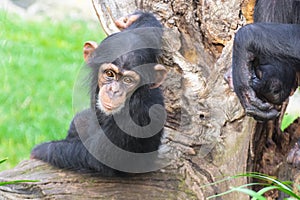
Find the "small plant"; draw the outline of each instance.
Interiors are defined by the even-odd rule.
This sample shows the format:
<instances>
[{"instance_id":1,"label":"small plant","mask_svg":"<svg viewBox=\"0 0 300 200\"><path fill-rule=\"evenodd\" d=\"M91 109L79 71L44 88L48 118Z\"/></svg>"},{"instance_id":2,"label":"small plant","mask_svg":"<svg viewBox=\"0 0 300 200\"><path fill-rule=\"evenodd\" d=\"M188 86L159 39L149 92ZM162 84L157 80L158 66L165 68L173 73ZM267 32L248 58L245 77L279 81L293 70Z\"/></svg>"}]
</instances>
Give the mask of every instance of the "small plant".
<instances>
[{"instance_id":1,"label":"small plant","mask_svg":"<svg viewBox=\"0 0 300 200\"><path fill-rule=\"evenodd\" d=\"M260 183L251 183L236 187L233 187L229 190L222 193L211 196L206 199L213 199L213 198L222 196L228 194L232 192L240 192L248 195L253 198L250 199L253 200L267 200L267 198L263 195L267 192L273 190L278 190L288 195L289 197L284 199L287 200L296 200L294 199L300 200L300 196L294 191L293 190L292 184L294 184L290 181L282 181L270 176L264 174L253 172L249 172L251 173L240 174L233 176L227 178L217 182L211 184L209 185L214 185L221 182L242 177L246 177L261 180L263 181ZM252 186L256 186L256 185L264 187L258 191L255 191L251 189L248 189ZM297 187L298 190L300 190L300 187Z\"/></svg>"},{"instance_id":2,"label":"small plant","mask_svg":"<svg viewBox=\"0 0 300 200\"><path fill-rule=\"evenodd\" d=\"M1 182L0 180L0 186L2 186L10 184L22 183L27 182L38 182L38 180L14 180L12 181L3 181ZM0 160L0 164L4 163L8 158L5 158Z\"/></svg>"}]
</instances>

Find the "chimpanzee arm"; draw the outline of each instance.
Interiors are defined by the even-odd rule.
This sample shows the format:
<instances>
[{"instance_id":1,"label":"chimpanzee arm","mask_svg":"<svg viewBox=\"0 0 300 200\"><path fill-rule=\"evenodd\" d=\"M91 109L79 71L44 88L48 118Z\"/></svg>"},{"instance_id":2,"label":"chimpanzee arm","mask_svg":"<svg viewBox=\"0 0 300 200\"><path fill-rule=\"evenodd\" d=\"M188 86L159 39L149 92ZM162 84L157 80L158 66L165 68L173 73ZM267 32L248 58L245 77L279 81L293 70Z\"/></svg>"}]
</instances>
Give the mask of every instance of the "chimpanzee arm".
<instances>
[{"instance_id":1,"label":"chimpanzee arm","mask_svg":"<svg viewBox=\"0 0 300 200\"><path fill-rule=\"evenodd\" d=\"M51 164L57 167L66 169L90 171L96 171L103 175L110 176L115 175L116 171L104 165L100 162L91 154L87 150L83 144L79 139L73 139L67 140L54 141L41 144L37 146L32 150L31 154L31 158L42 160Z\"/></svg>"},{"instance_id":2,"label":"chimpanzee arm","mask_svg":"<svg viewBox=\"0 0 300 200\"><path fill-rule=\"evenodd\" d=\"M108 175L114 175L115 171L99 162L92 154L90 154L82 142L82 137L84 137L84 133L81 133L79 138L79 136L77 128L88 129L86 128L89 118L89 110L85 110L75 116L71 123L66 139L62 140L49 142L38 145L32 150L31 154L31 158L42 160L51 164L58 167L63 168L77 170L87 170L96 171L102 174Z\"/></svg>"},{"instance_id":3,"label":"chimpanzee arm","mask_svg":"<svg viewBox=\"0 0 300 200\"><path fill-rule=\"evenodd\" d=\"M279 113L268 103L266 103L257 97L253 89L250 85L252 70L252 63L254 59L260 56L266 56L273 57L286 63L290 63L295 66L300 64L300 25L294 24L257 23L245 26L238 31L235 37L233 49L232 72L234 89L242 104L245 109L246 113L253 116L257 119L270 119L276 117Z\"/></svg>"},{"instance_id":4,"label":"chimpanzee arm","mask_svg":"<svg viewBox=\"0 0 300 200\"><path fill-rule=\"evenodd\" d=\"M88 170L89 166L83 166L87 164L86 160L89 160L90 154L89 156L88 152L84 147L82 143L79 139L74 139L68 140L64 139L66 140L55 141L44 143L41 144L37 146L32 150L31 155L32 158L39 159L61 168L73 169L77 169L84 168Z\"/></svg>"}]
</instances>

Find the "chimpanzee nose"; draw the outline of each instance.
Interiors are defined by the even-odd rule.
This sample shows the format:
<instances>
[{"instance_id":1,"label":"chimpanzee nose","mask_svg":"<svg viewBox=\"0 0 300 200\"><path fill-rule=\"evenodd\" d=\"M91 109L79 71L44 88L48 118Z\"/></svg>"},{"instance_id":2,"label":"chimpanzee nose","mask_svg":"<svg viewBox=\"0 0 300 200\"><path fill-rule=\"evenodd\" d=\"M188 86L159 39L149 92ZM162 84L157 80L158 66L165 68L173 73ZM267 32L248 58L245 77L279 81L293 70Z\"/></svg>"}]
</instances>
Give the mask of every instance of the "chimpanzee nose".
<instances>
[{"instance_id":1,"label":"chimpanzee nose","mask_svg":"<svg viewBox=\"0 0 300 200\"><path fill-rule=\"evenodd\" d=\"M121 92L120 84L118 82L115 82L111 83L109 90L109 94L111 98L116 97L118 97L122 95L122 90Z\"/></svg>"}]
</instances>

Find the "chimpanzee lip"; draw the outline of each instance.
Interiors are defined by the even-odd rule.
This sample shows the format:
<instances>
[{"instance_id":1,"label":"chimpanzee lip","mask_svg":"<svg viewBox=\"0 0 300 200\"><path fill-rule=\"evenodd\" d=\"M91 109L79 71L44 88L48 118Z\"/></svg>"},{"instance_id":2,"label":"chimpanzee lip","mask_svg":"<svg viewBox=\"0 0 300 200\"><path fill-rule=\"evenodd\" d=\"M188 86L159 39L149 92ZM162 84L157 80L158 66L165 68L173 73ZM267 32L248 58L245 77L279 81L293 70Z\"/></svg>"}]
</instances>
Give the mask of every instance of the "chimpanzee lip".
<instances>
[{"instance_id":1,"label":"chimpanzee lip","mask_svg":"<svg viewBox=\"0 0 300 200\"><path fill-rule=\"evenodd\" d=\"M112 104L104 103L103 106L104 107L108 110L113 110L117 108L116 106L115 108Z\"/></svg>"}]
</instances>

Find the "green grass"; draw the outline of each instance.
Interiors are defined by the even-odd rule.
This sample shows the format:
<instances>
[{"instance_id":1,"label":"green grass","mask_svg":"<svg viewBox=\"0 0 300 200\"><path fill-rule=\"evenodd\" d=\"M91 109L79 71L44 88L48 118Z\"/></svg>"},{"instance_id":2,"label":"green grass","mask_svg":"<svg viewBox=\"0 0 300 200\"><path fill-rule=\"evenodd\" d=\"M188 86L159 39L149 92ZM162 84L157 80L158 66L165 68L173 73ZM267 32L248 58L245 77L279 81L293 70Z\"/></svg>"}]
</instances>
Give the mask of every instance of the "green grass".
<instances>
[{"instance_id":1,"label":"green grass","mask_svg":"<svg viewBox=\"0 0 300 200\"><path fill-rule=\"evenodd\" d=\"M216 197L220 197L228 194L233 192L237 192L242 193L250 196L252 200L267 200L267 199L264 195L269 191L273 190L277 190L280 191L289 196L289 197L283 199L286 200L299 200L300 196L298 195L299 191L299 187L292 182L288 181L282 181L273 177L263 174L254 172L250 172L248 173L240 174L225 178L225 179L203 186L202 187L210 186L211 185L215 185L222 182L243 177L260 180L262 182L258 182L250 183L236 187L230 187L230 189L222 193L211 196L206 199L215 199ZM255 190L249 189L253 186L261 186L261 188L263 188L258 191L253 191ZM292 187L295 186L295 189Z\"/></svg>"},{"instance_id":2,"label":"green grass","mask_svg":"<svg viewBox=\"0 0 300 200\"><path fill-rule=\"evenodd\" d=\"M98 42L105 37L99 26L93 22L75 21L69 20L58 22L54 22L47 19L41 21L27 20L21 18L15 15L9 14L4 11L0 11L0 104L0 159L8 156L8 160L4 164L0 165L0 170L7 169L12 167L22 160L29 158L30 152L35 145L45 141L61 139L65 136L70 122L74 114L72 110L72 90L78 71L83 64L82 47L84 42L88 40L94 40Z\"/></svg>"},{"instance_id":3,"label":"green grass","mask_svg":"<svg viewBox=\"0 0 300 200\"><path fill-rule=\"evenodd\" d=\"M13 180L11 181L0 181L0 186L2 186L6 185L19 183L30 182L38 182L38 180ZM0 160L0 164L4 163L7 159L7 158Z\"/></svg>"}]
</instances>

